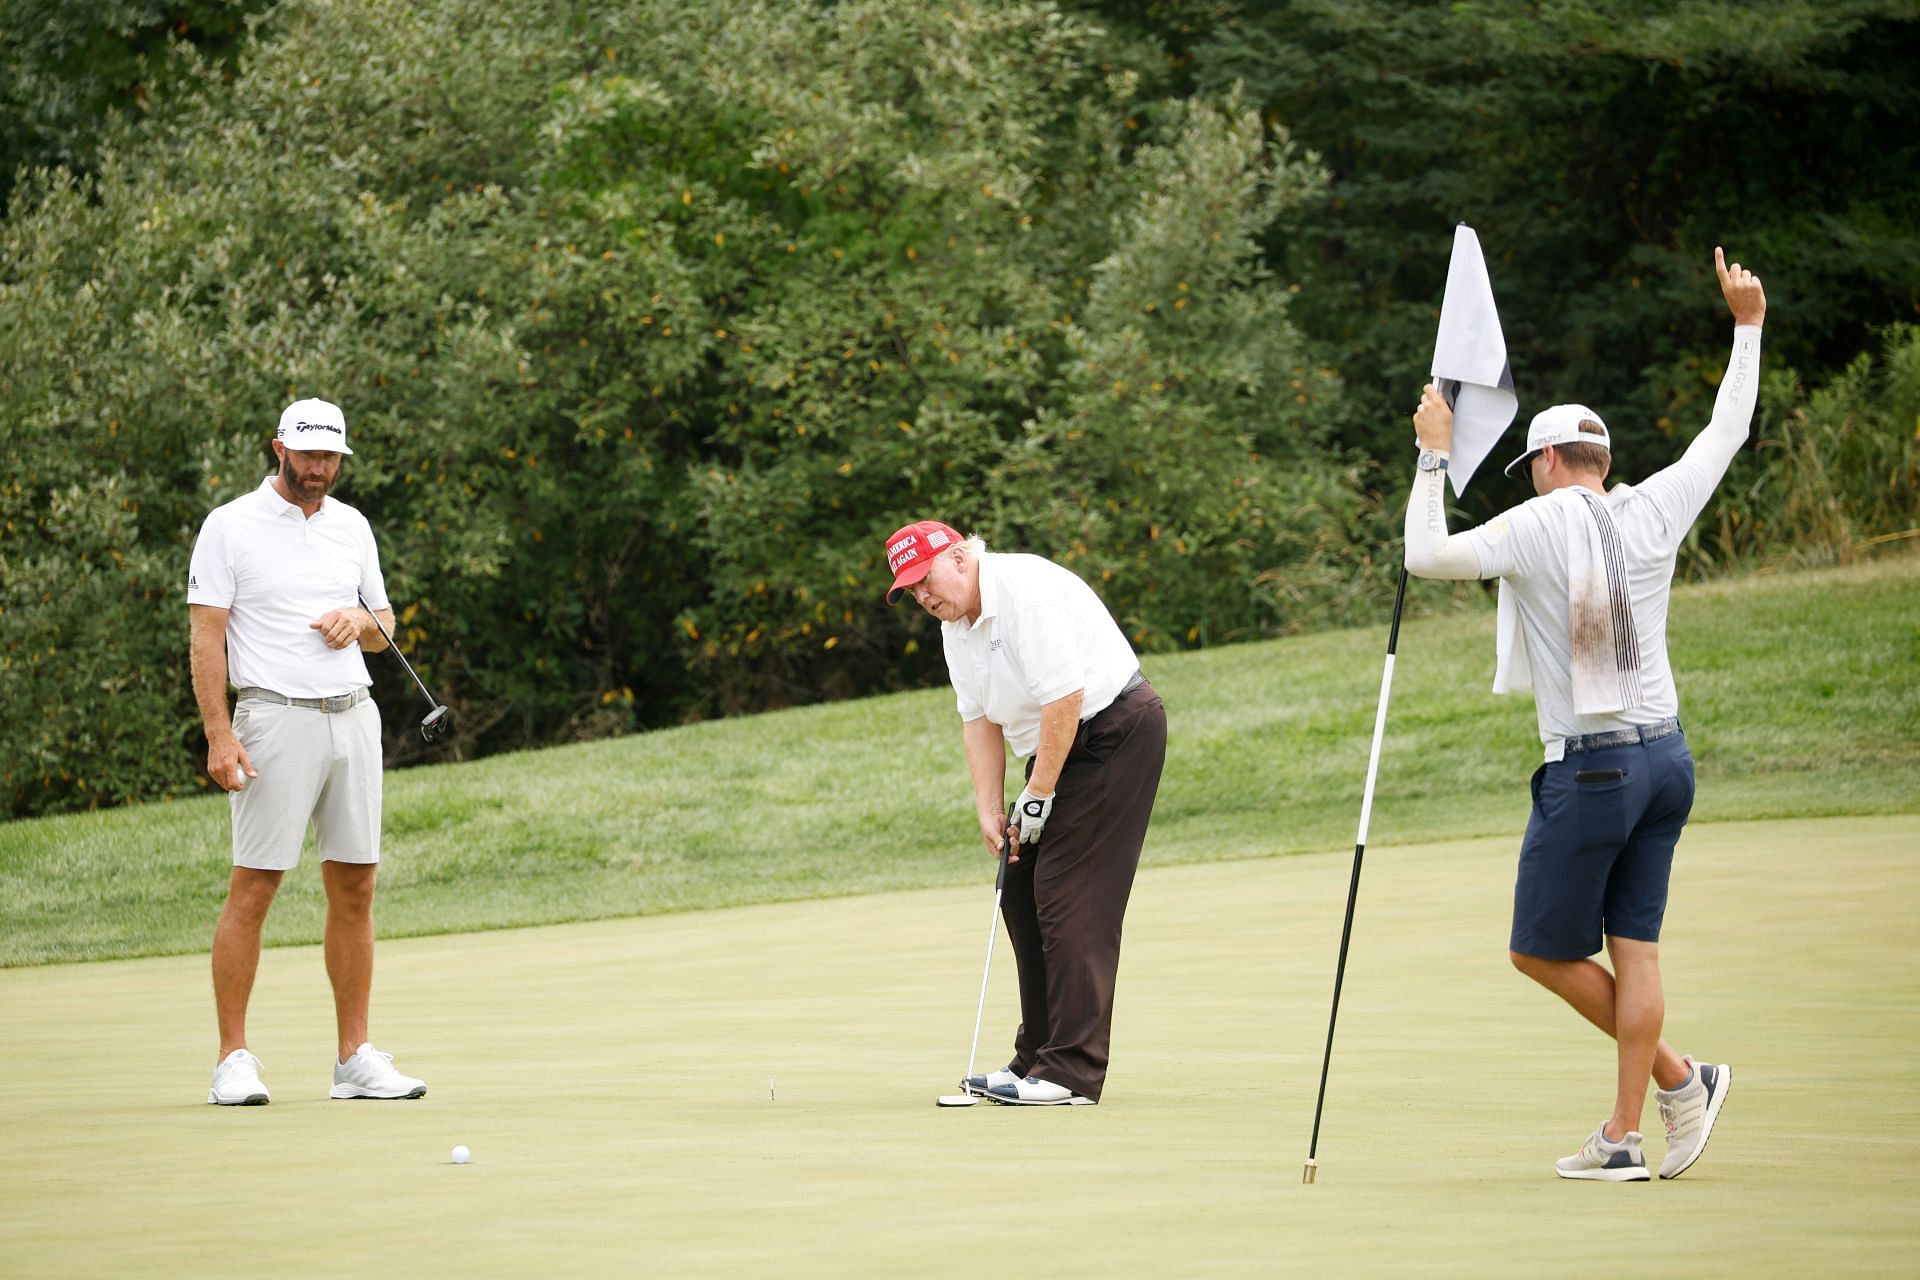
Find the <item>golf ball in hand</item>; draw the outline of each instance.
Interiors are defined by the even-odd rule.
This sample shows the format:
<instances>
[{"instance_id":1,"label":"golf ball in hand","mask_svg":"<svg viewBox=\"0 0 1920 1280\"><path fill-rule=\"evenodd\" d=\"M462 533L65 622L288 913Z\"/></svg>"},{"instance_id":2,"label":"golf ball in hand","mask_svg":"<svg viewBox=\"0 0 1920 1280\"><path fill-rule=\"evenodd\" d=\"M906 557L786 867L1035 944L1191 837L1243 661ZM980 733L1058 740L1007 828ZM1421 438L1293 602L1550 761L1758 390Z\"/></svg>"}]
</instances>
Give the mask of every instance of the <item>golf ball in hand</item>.
<instances>
[{"instance_id":1,"label":"golf ball in hand","mask_svg":"<svg viewBox=\"0 0 1920 1280\"><path fill-rule=\"evenodd\" d=\"M468 1163L470 1156L469 1149L463 1145L456 1145L452 1150L451 1156L452 1162L458 1165Z\"/></svg>"}]
</instances>

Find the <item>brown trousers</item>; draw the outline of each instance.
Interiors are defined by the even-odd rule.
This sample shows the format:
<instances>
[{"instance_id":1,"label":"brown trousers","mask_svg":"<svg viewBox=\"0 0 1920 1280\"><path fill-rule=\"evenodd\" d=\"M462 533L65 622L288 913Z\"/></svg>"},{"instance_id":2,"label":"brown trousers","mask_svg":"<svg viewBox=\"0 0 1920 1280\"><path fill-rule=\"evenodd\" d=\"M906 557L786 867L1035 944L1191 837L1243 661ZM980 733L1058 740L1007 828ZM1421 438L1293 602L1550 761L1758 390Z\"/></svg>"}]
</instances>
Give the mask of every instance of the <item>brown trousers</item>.
<instances>
[{"instance_id":1,"label":"brown trousers","mask_svg":"<svg viewBox=\"0 0 1920 1280\"><path fill-rule=\"evenodd\" d=\"M1165 706L1150 684L1141 684L1079 727L1058 783L1054 806L1039 843L1007 869L1001 911L1016 955L1023 1021L1016 1034L1011 1070L1063 1086L1097 1102L1105 1079L1123 920L1163 767L1166 739Z\"/></svg>"}]
</instances>

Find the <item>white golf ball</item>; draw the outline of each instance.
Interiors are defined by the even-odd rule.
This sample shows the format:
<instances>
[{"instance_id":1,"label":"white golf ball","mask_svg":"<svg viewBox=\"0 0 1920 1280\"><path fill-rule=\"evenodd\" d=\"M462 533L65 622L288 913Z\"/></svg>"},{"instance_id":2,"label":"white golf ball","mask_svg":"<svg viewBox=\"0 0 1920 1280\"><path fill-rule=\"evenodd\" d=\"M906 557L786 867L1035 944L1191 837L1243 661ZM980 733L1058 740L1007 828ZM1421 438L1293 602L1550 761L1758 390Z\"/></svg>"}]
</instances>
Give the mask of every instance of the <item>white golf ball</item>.
<instances>
[{"instance_id":1,"label":"white golf ball","mask_svg":"<svg viewBox=\"0 0 1920 1280\"><path fill-rule=\"evenodd\" d=\"M452 1150L451 1157L454 1164L466 1164L470 1157L469 1149L463 1145L456 1145Z\"/></svg>"}]
</instances>

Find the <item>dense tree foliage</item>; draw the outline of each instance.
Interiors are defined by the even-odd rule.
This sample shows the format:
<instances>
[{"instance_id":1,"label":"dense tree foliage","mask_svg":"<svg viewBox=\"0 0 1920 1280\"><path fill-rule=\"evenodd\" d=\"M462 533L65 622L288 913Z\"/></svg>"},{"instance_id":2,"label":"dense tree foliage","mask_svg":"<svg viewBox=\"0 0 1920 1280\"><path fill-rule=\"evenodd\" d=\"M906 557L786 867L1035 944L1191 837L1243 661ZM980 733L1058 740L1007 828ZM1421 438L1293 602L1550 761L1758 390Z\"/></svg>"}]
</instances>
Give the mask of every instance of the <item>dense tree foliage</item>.
<instances>
[{"instance_id":1,"label":"dense tree foliage","mask_svg":"<svg viewBox=\"0 0 1920 1280\"><path fill-rule=\"evenodd\" d=\"M883 536L903 520L935 513L1004 544L1053 551L1099 582L1137 644L1150 649L1282 630L1368 608L1376 514L1318 427L1338 380L1310 361L1285 318L1290 295L1259 266L1258 238L1282 211L1314 197L1321 178L1233 94L1162 102L1125 48L1046 5L632 5L583 18L568 4L516 13L451 4L283 7L229 89L210 81L102 149L97 180L38 178L6 234L0 304L10 348L0 385L17 436L4 477L7 702L47 711L13 727L4 776L12 810L163 793L188 783L198 739L183 664L185 556L206 509L257 484L277 409L290 396L322 393L346 407L356 447L341 492L374 518L407 647L458 717L470 753L915 681L936 661L913 618L880 607ZM388 717L404 755L408 716Z\"/></svg>"},{"instance_id":2,"label":"dense tree foliage","mask_svg":"<svg viewBox=\"0 0 1920 1280\"><path fill-rule=\"evenodd\" d=\"M184 44L221 67L230 64L245 36L249 15L263 11L268 0L87 0L0 0L0 157L0 210L4 210L20 167L61 165L76 171L90 171L96 149L114 111L142 112L149 99L189 65L167 56L170 45Z\"/></svg>"},{"instance_id":3,"label":"dense tree foliage","mask_svg":"<svg viewBox=\"0 0 1920 1280\"><path fill-rule=\"evenodd\" d=\"M938 679L926 620L881 605L883 536L905 520L935 514L1006 547L1055 554L1092 580L1142 650L1206 644L1376 616L1391 589L1407 410L1425 365L1450 223L1467 217L1487 242L1526 405L1579 394L1604 408L1637 465L1703 417L1726 337L1707 265L1719 240L1766 272L1774 307L1762 435L1688 553L1696 570L1752 557L1836 558L1920 522L1913 424L1920 412L1920 343L1910 319L1915 272L1909 6L1848 0L1827 6L1517 4L1123 3L671 0L285 4L31 6L10 54L0 105L24 175L0 232L0 755L0 808L13 815L193 792L204 747L188 686L182 582L205 512L258 484L280 406L316 394L344 405L356 448L339 492L373 519L407 651L459 720L458 752L476 754ZM409 687L375 657L394 759L415 754Z\"/></svg>"},{"instance_id":4,"label":"dense tree foliage","mask_svg":"<svg viewBox=\"0 0 1920 1280\"><path fill-rule=\"evenodd\" d=\"M1487 249L1524 413L1564 399L1591 403L1609 417L1630 474L1642 474L1675 451L1666 436L1699 428L1725 360L1725 325L1710 267L1715 244L1764 273L1777 322L1768 329L1768 361L1825 378L1872 345L1870 331L1920 312L1920 76L1920 5L1911 0L1804 0L1756 5L1727 0L1476 0L1107 0L1082 6L1163 42L1185 85L1204 92L1239 83L1331 170L1330 200L1287 225L1268 244L1276 265L1304 286L1294 320L1328 344L1360 414L1343 438L1372 452L1404 440L1379 425L1403 417L1425 375L1452 224L1469 221Z\"/></svg>"}]
</instances>

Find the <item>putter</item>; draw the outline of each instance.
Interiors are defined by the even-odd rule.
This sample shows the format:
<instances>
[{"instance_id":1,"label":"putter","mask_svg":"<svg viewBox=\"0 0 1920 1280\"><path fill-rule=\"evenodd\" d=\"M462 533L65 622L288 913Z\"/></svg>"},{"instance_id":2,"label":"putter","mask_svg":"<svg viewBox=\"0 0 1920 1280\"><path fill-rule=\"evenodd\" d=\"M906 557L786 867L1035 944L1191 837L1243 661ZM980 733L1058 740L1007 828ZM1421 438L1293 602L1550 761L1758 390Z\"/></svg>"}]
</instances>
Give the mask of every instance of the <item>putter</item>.
<instances>
[{"instance_id":1,"label":"putter","mask_svg":"<svg viewBox=\"0 0 1920 1280\"><path fill-rule=\"evenodd\" d=\"M360 604L373 617L376 627L388 642L389 650L400 662L428 702L431 709L418 726L423 739L430 744L451 731L452 723L450 710L433 697L399 648L393 637L380 622L377 612L368 605L363 595L356 594Z\"/></svg>"},{"instance_id":2,"label":"putter","mask_svg":"<svg viewBox=\"0 0 1920 1280\"><path fill-rule=\"evenodd\" d=\"M973 1076L989 977L1008 857L1013 848L1015 830L1010 807L1002 852L998 861L993 908L990 918L985 961L972 1044L963 1081ZM978 1104L980 1096L968 1091L955 1095L942 1095L937 1098L937 1106L945 1108L971 1107Z\"/></svg>"}]
</instances>

